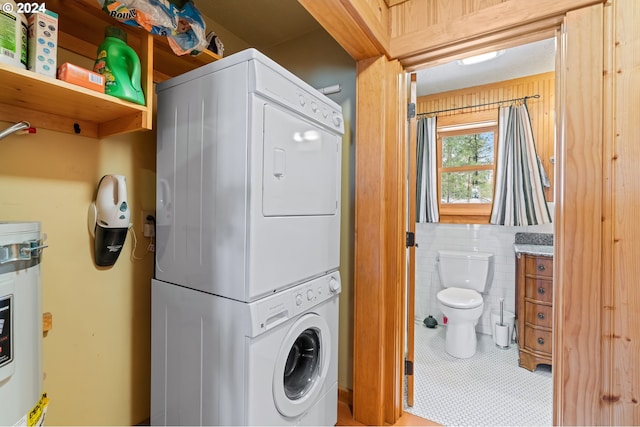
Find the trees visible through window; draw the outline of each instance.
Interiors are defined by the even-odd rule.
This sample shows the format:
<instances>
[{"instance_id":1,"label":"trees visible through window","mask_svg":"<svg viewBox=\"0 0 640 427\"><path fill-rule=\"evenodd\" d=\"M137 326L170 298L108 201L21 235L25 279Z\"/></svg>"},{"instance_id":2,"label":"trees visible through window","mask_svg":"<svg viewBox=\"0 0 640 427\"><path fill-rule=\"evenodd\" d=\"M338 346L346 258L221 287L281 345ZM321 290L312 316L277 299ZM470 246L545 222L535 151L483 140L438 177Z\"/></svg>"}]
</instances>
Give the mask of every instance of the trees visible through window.
<instances>
[{"instance_id":1,"label":"trees visible through window","mask_svg":"<svg viewBox=\"0 0 640 427\"><path fill-rule=\"evenodd\" d=\"M438 164L440 213L444 214L461 215L486 215L490 213L494 189L494 179L497 131L496 126L447 130L438 132Z\"/></svg>"}]
</instances>

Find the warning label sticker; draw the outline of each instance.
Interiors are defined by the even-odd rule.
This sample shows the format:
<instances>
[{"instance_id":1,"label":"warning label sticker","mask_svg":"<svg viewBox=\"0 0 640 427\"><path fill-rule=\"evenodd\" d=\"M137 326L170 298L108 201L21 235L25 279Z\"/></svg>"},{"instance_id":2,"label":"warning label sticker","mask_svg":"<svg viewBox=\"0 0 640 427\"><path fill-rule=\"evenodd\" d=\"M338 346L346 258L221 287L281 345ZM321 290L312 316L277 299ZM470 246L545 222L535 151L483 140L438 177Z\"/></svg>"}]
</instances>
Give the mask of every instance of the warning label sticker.
<instances>
[{"instance_id":1,"label":"warning label sticker","mask_svg":"<svg viewBox=\"0 0 640 427\"><path fill-rule=\"evenodd\" d=\"M13 341L12 332L12 305L13 295L6 296L0 297L0 367L1 367L9 363L13 360L13 352L12 345Z\"/></svg>"}]
</instances>

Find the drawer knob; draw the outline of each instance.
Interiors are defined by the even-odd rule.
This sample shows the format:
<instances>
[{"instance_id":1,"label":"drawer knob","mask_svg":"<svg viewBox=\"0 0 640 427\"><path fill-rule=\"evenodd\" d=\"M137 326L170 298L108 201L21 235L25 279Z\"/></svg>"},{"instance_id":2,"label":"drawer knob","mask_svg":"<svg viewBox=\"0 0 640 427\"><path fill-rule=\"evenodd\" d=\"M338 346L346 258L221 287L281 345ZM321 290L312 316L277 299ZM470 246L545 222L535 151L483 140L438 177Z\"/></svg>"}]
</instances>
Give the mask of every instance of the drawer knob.
<instances>
[{"instance_id":1,"label":"drawer knob","mask_svg":"<svg viewBox=\"0 0 640 427\"><path fill-rule=\"evenodd\" d=\"M539 287L538 289L538 293L541 295L543 295L545 293L545 289L543 287Z\"/></svg>"},{"instance_id":2,"label":"drawer knob","mask_svg":"<svg viewBox=\"0 0 640 427\"><path fill-rule=\"evenodd\" d=\"M545 342L543 338L538 338L537 341L539 345L544 345Z\"/></svg>"},{"instance_id":3,"label":"drawer knob","mask_svg":"<svg viewBox=\"0 0 640 427\"><path fill-rule=\"evenodd\" d=\"M538 263L537 268L539 271L543 271L545 270L545 266L541 264L539 264Z\"/></svg>"},{"instance_id":4,"label":"drawer knob","mask_svg":"<svg viewBox=\"0 0 640 427\"><path fill-rule=\"evenodd\" d=\"M542 320L545 319L545 314L541 312L538 312L537 317Z\"/></svg>"}]
</instances>

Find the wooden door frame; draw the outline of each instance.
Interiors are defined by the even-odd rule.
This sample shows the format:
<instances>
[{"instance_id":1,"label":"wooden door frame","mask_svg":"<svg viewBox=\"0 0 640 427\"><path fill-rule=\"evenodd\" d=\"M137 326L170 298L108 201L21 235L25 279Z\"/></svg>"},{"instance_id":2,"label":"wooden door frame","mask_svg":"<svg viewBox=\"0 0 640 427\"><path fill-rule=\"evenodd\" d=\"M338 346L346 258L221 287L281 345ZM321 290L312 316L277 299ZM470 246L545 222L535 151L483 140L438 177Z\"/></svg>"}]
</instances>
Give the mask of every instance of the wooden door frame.
<instances>
[{"instance_id":1,"label":"wooden door frame","mask_svg":"<svg viewBox=\"0 0 640 427\"><path fill-rule=\"evenodd\" d=\"M560 163L558 186L564 186L556 203L556 266L558 274L554 278L554 296L558 305L554 321L554 385L554 424L594 424L606 418L606 410L600 407L603 371L602 366L607 344L600 341L602 292L605 286L600 256L603 246L600 214L604 198L602 189L602 63L586 51L603 44L601 33L589 38L583 49L572 50L567 57L564 99L564 117L560 125L570 133L558 145L556 159ZM405 255L404 247L393 240L399 238L398 227L406 223L406 211L402 203L386 191L378 191L374 199L369 191L374 182L380 190L399 188L398 180L404 181L406 170L400 168L394 176L389 175L389 146L394 147L394 141L378 129L376 135L356 122L356 214L354 328L354 418L363 423L377 425L395 422L402 413L402 358L390 357L388 346L395 347L403 335L402 327L389 328L402 323L396 299L391 297L399 293L404 280L397 265L404 265ZM597 4L547 20L551 26L545 30L544 37L553 37L558 29L558 23L565 22L565 34L575 47L577 40L597 28L602 28L603 4ZM389 110L388 98L379 99L380 94L376 93L377 99L358 95L357 104L358 117L366 116L368 121L388 122L395 119L405 124L405 118L397 118L397 112ZM374 77L363 72L371 63L367 61L358 61L357 86L369 95L377 91L371 89L385 80L385 91L390 89L389 79L396 79L398 75L381 73ZM524 36L520 34L500 40L501 46L521 43ZM588 267L583 265L577 247L592 254L594 258ZM590 179L572 179L585 176L584 151L590 155ZM363 259L362 248L372 251L371 245L378 245L376 258ZM376 59L381 69L393 62L382 57ZM591 195L579 203L570 199L585 194ZM569 200L582 209L582 214L567 205ZM488 49L492 43L484 44L479 39L477 48ZM394 211L402 213L391 220L387 215ZM582 223L575 223L573 214L580 215ZM363 296L373 290L379 297ZM367 363L364 354L369 360L376 359L377 365ZM589 131L578 131L590 123ZM376 341L365 338L372 335L374 330ZM589 74L584 74L582 68L586 64ZM376 277L371 276L372 266L377 272ZM371 150L373 141L381 145ZM513 29L505 30L506 35L513 34ZM586 321L590 326L585 329L581 327ZM591 385L585 391L585 380ZM586 80L588 91L583 88Z\"/></svg>"},{"instance_id":2,"label":"wooden door frame","mask_svg":"<svg viewBox=\"0 0 640 427\"><path fill-rule=\"evenodd\" d=\"M415 111L417 99L417 77L416 73L410 73L409 104L413 106L413 112L409 115L407 140L408 154L408 168L407 173L408 191L407 231L415 235L417 213L416 209L417 201L417 177L415 172L417 168L417 121ZM407 323L406 336L403 341L406 345L407 352L406 359L411 364L412 372L403 372L407 382L407 406L414 406L414 356L415 350L414 346L415 326L415 273L417 240L414 247L408 247L405 252L408 256L406 286L407 290L406 307L406 314L404 318Z\"/></svg>"},{"instance_id":3,"label":"wooden door frame","mask_svg":"<svg viewBox=\"0 0 640 427\"><path fill-rule=\"evenodd\" d=\"M356 104L359 109L364 102L370 113L356 115L356 130L357 138L355 158L356 169L354 293L354 382L353 411L354 419L366 424L375 425L393 424L402 414L404 345L403 338L406 269L405 246L406 209L406 84L404 71L398 61L390 61L384 56L357 62Z\"/></svg>"}]
</instances>

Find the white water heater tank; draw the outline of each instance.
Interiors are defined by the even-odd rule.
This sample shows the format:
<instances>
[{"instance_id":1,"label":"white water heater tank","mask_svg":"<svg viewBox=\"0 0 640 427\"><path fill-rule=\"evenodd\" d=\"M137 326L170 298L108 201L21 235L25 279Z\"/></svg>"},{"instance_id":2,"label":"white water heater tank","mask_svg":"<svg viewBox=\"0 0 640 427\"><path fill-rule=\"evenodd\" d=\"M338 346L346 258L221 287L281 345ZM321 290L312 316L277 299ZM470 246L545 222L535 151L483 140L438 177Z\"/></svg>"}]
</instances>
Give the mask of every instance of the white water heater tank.
<instances>
[{"instance_id":1,"label":"white water heater tank","mask_svg":"<svg viewBox=\"0 0 640 427\"><path fill-rule=\"evenodd\" d=\"M42 320L40 263L43 244L40 235L40 224L36 222L21 223L13 222L0 222L0 425L27 425L39 410L42 394Z\"/></svg>"}]
</instances>

